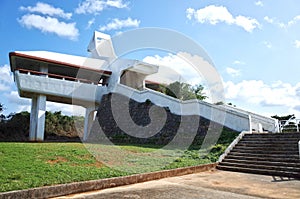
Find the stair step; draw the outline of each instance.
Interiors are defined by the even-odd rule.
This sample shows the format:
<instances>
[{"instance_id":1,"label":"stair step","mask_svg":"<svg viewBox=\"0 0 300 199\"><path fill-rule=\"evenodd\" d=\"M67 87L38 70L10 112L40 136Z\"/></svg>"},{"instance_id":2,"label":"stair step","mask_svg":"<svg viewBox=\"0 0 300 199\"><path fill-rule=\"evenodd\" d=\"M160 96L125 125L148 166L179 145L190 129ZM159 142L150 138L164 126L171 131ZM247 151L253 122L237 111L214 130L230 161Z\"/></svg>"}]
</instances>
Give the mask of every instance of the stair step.
<instances>
[{"instance_id":1,"label":"stair step","mask_svg":"<svg viewBox=\"0 0 300 199\"><path fill-rule=\"evenodd\" d=\"M223 166L238 167L254 169L261 169L277 171L295 172L298 172L300 175L300 168L298 167L288 167L282 166L270 165L256 164L252 164L236 163L222 162L219 164Z\"/></svg>"},{"instance_id":2,"label":"stair step","mask_svg":"<svg viewBox=\"0 0 300 199\"><path fill-rule=\"evenodd\" d=\"M277 176L286 177L295 178L299 179L300 177L300 173L296 172L290 172L280 171L276 171L264 169L252 169L248 168L232 167L227 166L217 165L217 169L229 171L241 172L257 174L273 176Z\"/></svg>"},{"instance_id":3,"label":"stair step","mask_svg":"<svg viewBox=\"0 0 300 199\"><path fill-rule=\"evenodd\" d=\"M275 138L267 138L251 137L246 137L242 139L244 140L242 141L256 141L261 142L259 141L268 142L280 142L278 141L283 142L281 141L288 142L295 142L297 143L300 139L300 138L281 138L283 137Z\"/></svg>"},{"instance_id":4,"label":"stair step","mask_svg":"<svg viewBox=\"0 0 300 199\"><path fill-rule=\"evenodd\" d=\"M274 148L274 147L277 148L294 148L294 150L297 150L298 148L298 144L294 143L263 143L251 142L245 143L247 142L242 142L237 145L238 146L255 147L261 147Z\"/></svg>"},{"instance_id":5,"label":"stair step","mask_svg":"<svg viewBox=\"0 0 300 199\"><path fill-rule=\"evenodd\" d=\"M255 157L266 157L264 158L269 157L274 158L291 159L299 159L299 155L297 154L298 155L282 154L270 154L260 153L258 154L254 153L250 153L244 152L246 153L240 152L230 152L230 154L238 156L242 156Z\"/></svg>"},{"instance_id":6,"label":"stair step","mask_svg":"<svg viewBox=\"0 0 300 199\"><path fill-rule=\"evenodd\" d=\"M231 152L242 153L251 154L249 153L254 154L259 154L276 155L298 155L299 153L298 151L292 150L264 150L248 149L240 149L234 148L235 149L231 150Z\"/></svg>"},{"instance_id":7,"label":"stair step","mask_svg":"<svg viewBox=\"0 0 300 199\"><path fill-rule=\"evenodd\" d=\"M298 149L298 147L296 146L286 146L276 147L268 146L270 147L258 145L254 146L238 145L237 144L234 148L234 149L245 150L264 150L281 151L297 151Z\"/></svg>"},{"instance_id":8,"label":"stair step","mask_svg":"<svg viewBox=\"0 0 300 199\"><path fill-rule=\"evenodd\" d=\"M259 165L264 164L262 165L276 166L293 167L299 167L300 169L300 159L299 162L288 162L272 161L255 160L249 160L233 159L232 159L227 158L223 160L222 163L230 163L247 164L257 164Z\"/></svg>"},{"instance_id":9,"label":"stair step","mask_svg":"<svg viewBox=\"0 0 300 199\"><path fill-rule=\"evenodd\" d=\"M245 160L262 161L279 162L286 162L293 163L297 163L299 162L299 158L295 158L291 159L285 158L286 159L275 157L261 157L245 156L228 154L225 159L234 159Z\"/></svg>"},{"instance_id":10,"label":"stair step","mask_svg":"<svg viewBox=\"0 0 300 199\"><path fill-rule=\"evenodd\" d=\"M271 144L276 145L288 145L293 144L291 145L296 145L299 143L295 141L279 141L273 140L275 141L265 140L241 140L240 143L243 144L268 144L273 145Z\"/></svg>"},{"instance_id":11,"label":"stair step","mask_svg":"<svg viewBox=\"0 0 300 199\"><path fill-rule=\"evenodd\" d=\"M246 134L242 137L244 138L248 137L252 137L269 138L300 138L300 133L254 133L252 134Z\"/></svg>"},{"instance_id":12,"label":"stair step","mask_svg":"<svg viewBox=\"0 0 300 199\"><path fill-rule=\"evenodd\" d=\"M298 143L300 139L300 133L282 133L278 134L264 133L259 134L247 134L242 138L217 167L219 169L241 172L251 173L276 176L289 177L300 178L300 161L299 154Z\"/></svg>"}]
</instances>

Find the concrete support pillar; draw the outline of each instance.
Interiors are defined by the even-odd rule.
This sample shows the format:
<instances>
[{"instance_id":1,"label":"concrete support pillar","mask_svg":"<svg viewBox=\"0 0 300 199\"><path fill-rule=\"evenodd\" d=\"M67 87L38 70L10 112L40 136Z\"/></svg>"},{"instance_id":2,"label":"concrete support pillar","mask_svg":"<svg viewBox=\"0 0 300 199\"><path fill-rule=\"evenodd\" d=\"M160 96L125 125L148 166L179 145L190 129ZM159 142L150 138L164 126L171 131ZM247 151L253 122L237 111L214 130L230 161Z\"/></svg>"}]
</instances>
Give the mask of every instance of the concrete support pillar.
<instances>
[{"instance_id":1,"label":"concrete support pillar","mask_svg":"<svg viewBox=\"0 0 300 199\"><path fill-rule=\"evenodd\" d=\"M44 139L45 120L46 104L46 96L42 95L32 96L32 101L30 119L30 127L29 140L32 141L43 141Z\"/></svg>"},{"instance_id":2,"label":"concrete support pillar","mask_svg":"<svg viewBox=\"0 0 300 199\"><path fill-rule=\"evenodd\" d=\"M42 95L34 95L32 98L31 112L30 117L30 125L29 140L32 141L43 141L44 139L45 122L46 102L46 96ZM48 73L48 64L46 63L40 63L40 72ZM46 75L40 75L43 76L48 76Z\"/></svg>"},{"instance_id":3,"label":"concrete support pillar","mask_svg":"<svg viewBox=\"0 0 300 199\"><path fill-rule=\"evenodd\" d=\"M248 115L249 121L249 131L252 135L252 118L250 114Z\"/></svg>"},{"instance_id":4,"label":"concrete support pillar","mask_svg":"<svg viewBox=\"0 0 300 199\"><path fill-rule=\"evenodd\" d=\"M263 133L263 128L261 123L258 123L258 131L259 133Z\"/></svg>"},{"instance_id":5,"label":"concrete support pillar","mask_svg":"<svg viewBox=\"0 0 300 199\"><path fill-rule=\"evenodd\" d=\"M84 130L83 141L86 141L87 140L92 127L94 121L94 117L95 109L94 107L88 107L87 109L86 107L85 117L84 126Z\"/></svg>"}]
</instances>

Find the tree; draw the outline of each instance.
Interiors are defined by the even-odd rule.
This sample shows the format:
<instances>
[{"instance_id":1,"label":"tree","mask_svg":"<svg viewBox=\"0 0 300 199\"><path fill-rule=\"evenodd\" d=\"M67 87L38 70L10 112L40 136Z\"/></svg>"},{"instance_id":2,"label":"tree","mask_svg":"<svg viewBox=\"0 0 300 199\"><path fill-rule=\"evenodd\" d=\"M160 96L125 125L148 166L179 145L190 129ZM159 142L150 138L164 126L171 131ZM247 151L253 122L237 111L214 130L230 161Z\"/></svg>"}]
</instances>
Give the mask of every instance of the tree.
<instances>
[{"instance_id":1,"label":"tree","mask_svg":"<svg viewBox=\"0 0 300 199\"><path fill-rule=\"evenodd\" d=\"M0 114L4 109L4 105L0 103Z\"/></svg>"},{"instance_id":2,"label":"tree","mask_svg":"<svg viewBox=\"0 0 300 199\"><path fill-rule=\"evenodd\" d=\"M165 92L165 94L181 100L187 100L194 99L203 100L207 98L203 92L204 88L203 86L199 84L194 86L191 85L186 83L182 83L177 81L173 83L172 83L166 87Z\"/></svg>"},{"instance_id":3,"label":"tree","mask_svg":"<svg viewBox=\"0 0 300 199\"><path fill-rule=\"evenodd\" d=\"M271 116L272 118L280 120L284 120L295 119L295 115L293 113L292 115L280 116L274 115L276 116Z\"/></svg>"}]
</instances>

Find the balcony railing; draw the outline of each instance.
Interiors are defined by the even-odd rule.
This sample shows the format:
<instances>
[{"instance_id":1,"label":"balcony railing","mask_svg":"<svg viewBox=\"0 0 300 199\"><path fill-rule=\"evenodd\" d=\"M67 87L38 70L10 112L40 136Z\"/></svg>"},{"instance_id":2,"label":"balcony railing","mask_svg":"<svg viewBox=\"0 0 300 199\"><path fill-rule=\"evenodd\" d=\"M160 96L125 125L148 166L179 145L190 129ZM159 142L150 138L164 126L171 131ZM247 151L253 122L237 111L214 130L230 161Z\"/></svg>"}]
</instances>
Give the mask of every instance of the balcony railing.
<instances>
[{"instance_id":1,"label":"balcony railing","mask_svg":"<svg viewBox=\"0 0 300 199\"><path fill-rule=\"evenodd\" d=\"M95 81L83 78L74 77L62 75L56 74L51 73L43 72L32 70L17 68L16 71L19 71L21 73L31 75L44 76L46 77L70 81L73 81L82 83L86 83L96 85L107 86L107 84L102 80L104 79L99 78L99 81Z\"/></svg>"}]
</instances>

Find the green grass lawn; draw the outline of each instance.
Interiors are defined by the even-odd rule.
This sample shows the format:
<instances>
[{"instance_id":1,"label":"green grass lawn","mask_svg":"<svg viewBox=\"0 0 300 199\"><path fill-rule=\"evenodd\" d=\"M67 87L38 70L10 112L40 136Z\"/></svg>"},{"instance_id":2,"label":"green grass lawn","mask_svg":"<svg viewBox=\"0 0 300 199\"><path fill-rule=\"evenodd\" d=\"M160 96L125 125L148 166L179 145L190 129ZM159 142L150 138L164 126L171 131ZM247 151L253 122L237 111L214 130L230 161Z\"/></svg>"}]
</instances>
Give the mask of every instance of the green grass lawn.
<instances>
[{"instance_id":1,"label":"green grass lawn","mask_svg":"<svg viewBox=\"0 0 300 199\"><path fill-rule=\"evenodd\" d=\"M0 142L0 192L10 191L57 184L105 178L128 175L135 173L139 173L197 165L215 162L226 147L234 138L237 134L228 133L220 137L220 141L217 145L213 147L210 153L203 156L199 150L186 150L172 149L174 150L159 149L153 146L121 146L95 145L91 144L85 145L81 143L26 143ZM97 154L97 150L103 152ZM95 158L100 155L104 157ZM101 161L106 163L102 165Z\"/></svg>"},{"instance_id":2,"label":"green grass lawn","mask_svg":"<svg viewBox=\"0 0 300 199\"><path fill-rule=\"evenodd\" d=\"M0 190L1 192L49 185L88 180L112 177L126 175L127 173L111 169L96 161L96 160L86 149L83 144L77 143L0 143Z\"/></svg>"}]
</instances>

